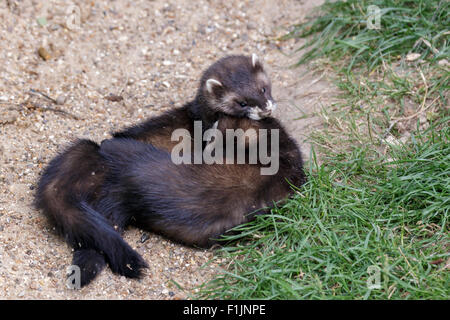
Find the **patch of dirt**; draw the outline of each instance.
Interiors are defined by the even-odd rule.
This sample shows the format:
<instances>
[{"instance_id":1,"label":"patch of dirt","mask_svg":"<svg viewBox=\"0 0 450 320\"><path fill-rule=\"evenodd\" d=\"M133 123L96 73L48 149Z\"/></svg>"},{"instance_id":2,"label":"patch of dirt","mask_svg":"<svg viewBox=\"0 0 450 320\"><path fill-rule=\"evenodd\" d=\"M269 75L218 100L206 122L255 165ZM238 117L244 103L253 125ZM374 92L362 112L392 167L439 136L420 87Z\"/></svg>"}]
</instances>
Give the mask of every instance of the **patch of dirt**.
<instances>
[{"instance_id":1,"label":"patch of dirt","mask_svg":"<svg viewBox=\"0 0 450 320\"><path fill-rule=\"evenodd\" d=\"M166 109L180 106L193 98L201 72L212 63L225 55L257 53L264 63L272 79L274 96L279 105L277 115L302 145L305 156L309 157L309 148L304 136L320 124L318 117L310 116L294 120L317 111L331 98L333 89L321 76L309 73L301 77L306 68L289 69L299 56L293 52L302 44L293 40L283 42L267 41L286 33L292 24L302 20L306 13L320 1L205 1L144 0L130 1L55 1L10 0L0 2L0 136L0 297L7 299L183 299L196 286L211 278L217 271L217 264L204 265L213 255L213 251L197 250L181 246L151 234L146 242L141 242L142 230L130 229L125 232L124 239L143 256L150 266L142 280L130 280L113 274L107 267L90 286L77 291L66 289L65 275L72 258L71 249L52 231L42 214L32 208L33 195L40 172L59 150L76 138L88 138L98 142L110 136L110 132L141 121ZM186 290L180 291L175 282Z\"/></svg>"}]
</instances>

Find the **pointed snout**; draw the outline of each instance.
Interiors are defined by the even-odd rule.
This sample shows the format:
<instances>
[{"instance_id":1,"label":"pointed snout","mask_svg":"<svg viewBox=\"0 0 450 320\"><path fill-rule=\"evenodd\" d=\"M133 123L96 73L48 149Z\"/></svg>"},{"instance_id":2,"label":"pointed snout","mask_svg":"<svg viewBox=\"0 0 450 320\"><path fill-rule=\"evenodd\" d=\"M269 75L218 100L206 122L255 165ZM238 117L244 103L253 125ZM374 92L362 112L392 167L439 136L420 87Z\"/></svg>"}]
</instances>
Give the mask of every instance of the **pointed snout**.
<instances>
[{"instance_id":1,"label":"pointed snout","mask_svg":"<svg viewBox=\"0 0 450 320\"><path fill-rule=\"evenodd\" d=\"M277 106L272 100L268 100L264 108L256 107L250 109L248 115L249 118L255 120L260 120L267 117L271 116L271 114L275 111Z\"/></svg>"},{"instance_id":2,"label":"pointed snout","mask_svg":"<svg viewBox=\"0 0 450 320\"><path fill-rule=\"evenodd\" d=\"M276 103L272 100L268 100L266 104L266 108L264 110L261 114L263 117L267 117L269 116L275 111L277 107Z\"/></svg>"},{"instance_id":3,"label":"pointed snout","mask_svg":"<svg viewBox=\"0 0 450 320\"><path fill-rule=\"evenodd\" d=\"M277 107L277 104L272 100L268 100L266 106L266 110L271 112L269 113L271 113L275 111Z\"/></svg>"}]
</instances>

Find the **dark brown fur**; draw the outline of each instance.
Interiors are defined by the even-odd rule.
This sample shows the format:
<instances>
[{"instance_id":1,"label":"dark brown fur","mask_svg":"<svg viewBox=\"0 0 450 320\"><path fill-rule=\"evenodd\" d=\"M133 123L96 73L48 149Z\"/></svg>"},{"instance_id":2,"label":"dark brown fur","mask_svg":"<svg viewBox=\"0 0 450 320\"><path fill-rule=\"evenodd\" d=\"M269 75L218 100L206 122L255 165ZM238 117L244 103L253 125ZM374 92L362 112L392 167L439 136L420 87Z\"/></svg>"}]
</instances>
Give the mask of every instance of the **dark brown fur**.
<instances>
[{"instance_id":1,"label":"dark brown fur","mask_svg":"<svg viewBox=\"0 0 450 320\"><path fill-rule=\"evenodd\" d=\"M186 244L204 247L209 246L225 232L233 227L248 221L257 213L266 212L267 208L273 207L274 202L284 199L293 192L289 184L300 185L305 182L300 152L296 144L286 133L280 124L274 118L267 118L259 121L226 117L221 120L224 128L280 129L280 166L276 175L261 175L261 164L185 164L177 165L173 163L168 152L147 144L129 139L113 139L105 141L101 144L100 154L106 158L110 169L105 189L110 190L104 200L134 220L137 226L155 232L163 234L172 239Z\"/></svg>"},{"instance_id":2,"label":"dark brown fur","mask_svg":"<svg viewBox=\"0 0 450 320\"><path fill-rule=\"evenodd\" d=\"M280 175L257 178L258 165L235 166L231 165L196 165L179 167L167 161L167 156L176 142L170 140L174 129L185 128L193 135L193 121L201 120L205 131L219 119L219 126L253 126L259 122L247 119L258 107L262 114L267 112L266 107L267 101L272 100L269 81L259 61L254 62L250 57L232 56L220 60L211 66L203 75L195 99L181 108L168 111L143 123L114 134L114 138L104 142L100 148L95 142L80 139L49 163L39 182L35 203L53 223L58 231L75 250L72 263L81 267L81 285L88 284L108 263L113 272L130 277L139 277L146 263L119 235L132 220L141 227L158 232L188 244L205 246L211 243L211 238L218 236L226 230L247 220L246 214L265 206L288 195L291 191L281 175L289 173L293 184L300 185L304 181L300 154L296 145L284 132L280 138L289 146L284 154L280 150L281 158L285 157L280 165ZM118 171L119 167L132 169L141 166L145 173L143 180L135 179L133 183L127 184L126 171ZM143 186L149 183L155 183L155 195L149 203L140 197ZM135 205L153 214L131 214ZM162 214L164 207L180 212L178 216ZM206 82L213 78L219 83L208 90ZM266 118L266 125L280 127L274 119ZM179 201L169 201L169 193L175 195ZM142 199L141 203L130 203L131 199ZM207 190L211 190L211 198L206 197ZM159 187L168 192L161 195ZM193 189L195 196L189 197ZM241 105L245 99L246 107Z\"/></svg>"}]
</instances>

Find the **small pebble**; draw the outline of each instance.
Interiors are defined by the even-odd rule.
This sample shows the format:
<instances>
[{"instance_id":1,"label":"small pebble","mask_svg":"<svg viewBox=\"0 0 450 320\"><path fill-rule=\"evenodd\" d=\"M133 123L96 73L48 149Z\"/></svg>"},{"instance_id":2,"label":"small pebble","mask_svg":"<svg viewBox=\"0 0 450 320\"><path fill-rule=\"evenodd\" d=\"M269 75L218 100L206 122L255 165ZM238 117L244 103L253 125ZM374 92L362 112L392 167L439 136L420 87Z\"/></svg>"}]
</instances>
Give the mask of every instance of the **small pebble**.
<instances>
[{"instance_id":1,"label":"small pebble","mask_svg":"<svg viewBox=\"0 0 450 320\"><path fill-rule=\"evenodd\" d=\"M65 103L66 99L67 98L63 95L59 95L56 99L56 104L61 105L63 105Z\"/></svg>"},{"instance_id":2,"label":"small pebble","mask_svg":"<svg viewBox=\"0 0 450 320\"><path fill-rule=\"evenodd\" d=\"M105 99L110 101L117 102L121 101L123 100L123 96L113 95L115 94L111 94L107 96L106 95Z\"/></svg>"},{"instance_id":3,"label":"small pebble","mask_svg":"<svg viewBox=\"0 0 450 320\"><path fill-rule=\"evenodd\" d=\"M38 53L41 58L45 61L49 60L50 58L51 60L51 56L50 54L44 47L40 47L38 50Z\"/></svg>"}]
</instances>

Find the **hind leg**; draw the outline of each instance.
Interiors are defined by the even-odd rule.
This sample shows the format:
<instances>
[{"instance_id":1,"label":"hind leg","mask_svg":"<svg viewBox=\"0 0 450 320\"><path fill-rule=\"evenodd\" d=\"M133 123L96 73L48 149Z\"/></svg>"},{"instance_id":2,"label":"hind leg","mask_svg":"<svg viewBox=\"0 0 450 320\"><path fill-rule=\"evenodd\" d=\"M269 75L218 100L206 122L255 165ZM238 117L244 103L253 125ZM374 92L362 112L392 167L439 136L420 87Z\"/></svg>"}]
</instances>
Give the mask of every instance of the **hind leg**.
<instances>
[{"instance_id":1,"label":"hind leg","mask_svg":"<svg viewBox=\"0 0 450 320\"><path fill-rule=\"evenodd\" d=\"M69 275L69 280L75 280L75 283L84 286L90 283L102 270L107 263L113 272L131 278L136 278L140 277L142 273L142 269L148 267L140 255L127 244L123 239L120 234L127 222L125 219L116 219L112 221L106 217L103 213L97 211L84 201L82 199L79 203L71 202L73 206L77 208L76 215L72 214L71 228L74 232L66 234L66 240L74 249L72 264L78 267L80 272L80 279L76 279L73 274ZM108 206L113 212L114 206Z\"/></svg>"},{"instance_id":2,"label":"hind leg","mask_svg":"<svg viewBox=\"0 0 450 320\"><path fill-rule=\"evenodd\" d=\"M101 271L101 268L96 268L96 266L107 264L113 272L131 278L139 278L142 274L142 269L147 268L147 264L139 254L127 243L122 239L121 234L129 220L125 214L121 212L119 204L111 197L101 199L94 210L86 203L82 201L80 204L81 211L87 213L87 217L93 222L90 230L85 229L87 235L81 243L76 241L72 242L76 251L80 250L84 251L78 260L82 262L86 257L86 279L91 275L95 276L96 270ZM88 220L83 223L84 228L86 228ZM95 252L87 252L86 249L91 249ZM93 263L89 263L88 259L93 259ZM101 256L105 263L100 263Z\"/></svg>"},{"instance_id":3,"label":"hind leg","mask_svg":"<svg viewBox=\"0 0 450 320\"><path fill-rule=\"evenodd\" d=\"M105 257L100 253L93 249L75 249L73 256L72 265L78 266L80 269L80 286L82 287L88 284L103 270L106 265Z\"/></svg>"},{"instance_id":4,"label":"hind leg","mask_svg":"<svg viewBox=\"0 0 450 320\"><path fill-rule=\"evenodd\" d=\"M79 282L81 287L85 286L91 282L104 269L107 264L113 272L129 278L140 278L142 275L142 270L148 267L146 263L139 254L130 247L126 242L116 239L112 241L108 241L109 249L109 257L104 253L92 248L82 248L74 249L72 265L78 267L80 272L80 277ZM69 273L68 277L72 277L74 275Z\"/></svg>"},{"instance_id":5,"label":"hind leg","mask_svg":"<svg viewBox=\"0 0 450 320\"><path fill-rule=\"evenodd\" d=\"M91 248L81 248L75 249L72 261L72 265L77 266L80 271L80 277L79 282L81 287L85 286L91 282L105 267L107 264L113 272L129 278L140 278L142 275L142 270L148 267L146 263L141 256L122 240L123 241L111 241L107 244L112 246L109 249L110 252L109 259L104 253ZM70 273L68 277L73 276ZM111 255L112 251L115 254Z\"/></svg>"}]
</instances>

